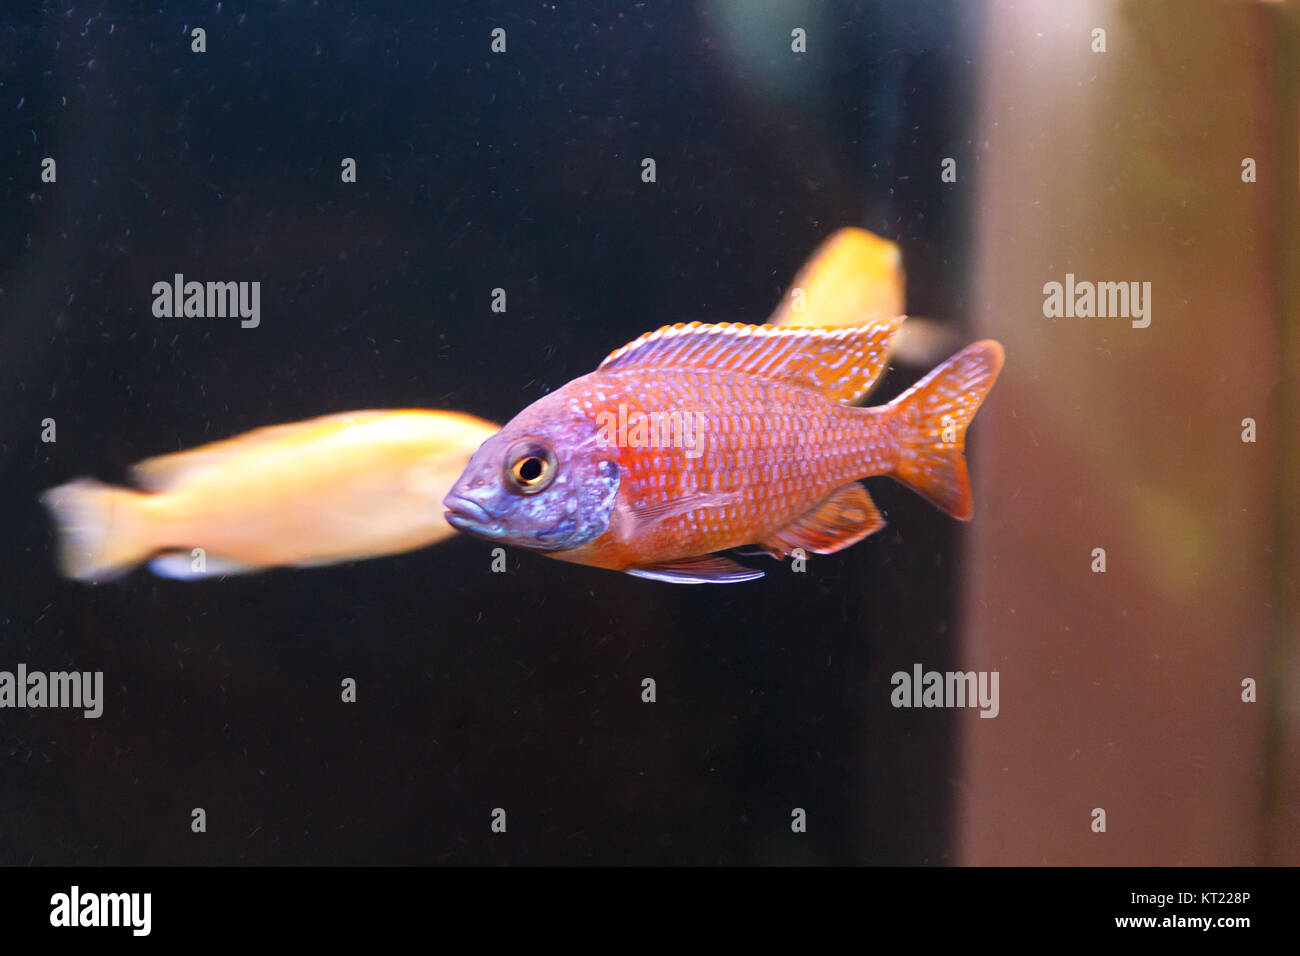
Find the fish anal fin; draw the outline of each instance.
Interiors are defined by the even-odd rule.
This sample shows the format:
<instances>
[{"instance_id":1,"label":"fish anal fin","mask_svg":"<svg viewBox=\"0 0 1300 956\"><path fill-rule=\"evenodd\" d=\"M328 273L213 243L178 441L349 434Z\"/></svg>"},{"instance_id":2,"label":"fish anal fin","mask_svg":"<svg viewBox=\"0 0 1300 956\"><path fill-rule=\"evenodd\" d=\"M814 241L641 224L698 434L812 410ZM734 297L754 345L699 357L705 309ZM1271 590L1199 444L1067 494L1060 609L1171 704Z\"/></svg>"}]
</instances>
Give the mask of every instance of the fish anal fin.
<instances>
[{"instance_id":1,"label":"fish anal fin","mask_svg":"<svg viewBox=\"0 0 1300 956\"><path fill-rule=\"evenodd\" d=\"M610 354L598 368L603 371L685 368L743 374L770 381L821 391L830 401L851 402L871 388L886 368L892 339L906 317L899 315L848 328L832 329L758 326L730 323L712 325L695 322L667 326L647 334Z\"/></svg>"},{"instance_id":2,"label":"fish anal fin","mask_svg":"<svg viewBox=\"0 0 1300 956\"><path fill-rule=\"evenodd\" d=\"M629 575L670 583L687 584L712 583L731 583L756 579L765 575L762 570L748 568L719 555L708 554L700 556L678 559L648 566L624 569Z\"/></svg>"},{"instance_id":3,"label":"fish anal fin","mask_svg":"<svg viewBox=\"0 0 1300 956\"><path fill-rule=\"evenodd\" d=\"M825 554L833 553L854 544L885 526L885 521L861 484L855 481L838 489L816 507L760 542L763 547L779 555L787 555L797 548L807 552Z\"/></svg>"},{"instance_id":4,"label":"fish anal fin","mask_svg":"<svg viewBox=\"0 0 1300 956\"><path fill-rule=\"evenodd\" d=\"M207 579L216 579L229 575L245 574L265 570L263 567L225 558L219 555L204 555L201 570L195 568L196 559L190 551L177 550L164 552L151 559L149 563L149 570L157 576L170 579L192 581Z\"/></svg>"}]
</instances>

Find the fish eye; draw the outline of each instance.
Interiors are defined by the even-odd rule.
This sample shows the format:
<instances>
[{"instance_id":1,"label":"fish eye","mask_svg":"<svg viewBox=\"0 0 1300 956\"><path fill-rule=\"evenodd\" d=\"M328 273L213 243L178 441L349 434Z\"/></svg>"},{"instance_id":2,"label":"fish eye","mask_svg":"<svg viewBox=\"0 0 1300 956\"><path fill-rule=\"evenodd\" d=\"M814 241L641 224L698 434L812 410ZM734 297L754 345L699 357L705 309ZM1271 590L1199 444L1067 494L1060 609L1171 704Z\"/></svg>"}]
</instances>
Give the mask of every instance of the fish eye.
<instances>
[{"instance_id":1,"label":"fish eye","mask_svg":"<svg viewBox=\"0 0 1300 956\"><path fill-rule=\"evenodd\" d=\"M512 446L506 456L505 474L508 485L514 490L527 495L536 494L550 485L557 471L557 461L553 450L548 444L536 439L524 439Z\"/></svg>"}]
</instances>

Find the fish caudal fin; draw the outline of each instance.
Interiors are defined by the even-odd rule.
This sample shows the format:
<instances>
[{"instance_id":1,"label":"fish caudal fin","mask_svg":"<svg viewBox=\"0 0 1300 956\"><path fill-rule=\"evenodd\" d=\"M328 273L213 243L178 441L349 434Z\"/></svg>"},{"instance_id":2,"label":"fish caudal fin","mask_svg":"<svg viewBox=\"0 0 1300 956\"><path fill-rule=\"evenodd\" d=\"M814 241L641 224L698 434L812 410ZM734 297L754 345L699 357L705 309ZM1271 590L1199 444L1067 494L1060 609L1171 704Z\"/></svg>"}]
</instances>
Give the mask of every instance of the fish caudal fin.
<instances>
[{"instance_id":1,"label":"fish caudal fin","mask_svg":"<svg viewBox=\"0 0 1300 956\"><path fill-rule=\"evenodd\" d=\"M961 520L970 520L973 510L964 450L966 428L995 381L1003 363L1004 353L1001 345L991 339L969 345L892 402L900 451L892 474L950 515Z\"/></svg>"},{"instance_id":2,"label":"fish caudal fin","mask_svg":"<svg viewBox=\"0 0 1300 956\"><path fill-rule=\"evenodd\" d=\"M103 581L122 575L145 558L152 550L142 533L144 525L138 504L143 495L132 490L112 487L89 479L82 479L45 491L40 498L56 525L58 540L58 561L61 572L67 577L85 581Z\"/></svg>"}]
</instances>

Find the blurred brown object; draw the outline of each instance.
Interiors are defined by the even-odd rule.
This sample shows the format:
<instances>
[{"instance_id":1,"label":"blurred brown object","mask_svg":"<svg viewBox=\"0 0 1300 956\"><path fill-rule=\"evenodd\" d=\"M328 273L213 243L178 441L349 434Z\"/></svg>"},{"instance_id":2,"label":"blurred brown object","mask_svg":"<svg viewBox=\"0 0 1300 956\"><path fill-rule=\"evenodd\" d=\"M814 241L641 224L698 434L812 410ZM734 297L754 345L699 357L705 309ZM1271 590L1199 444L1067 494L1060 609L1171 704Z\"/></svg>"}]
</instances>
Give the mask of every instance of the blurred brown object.
<instances>
[{"instance_id":1,"label":"blurred brown object","mask_svg":"<svg viewBox=\"0 0 1300 956\"><path fill-rule=\"evenodd\" d=\"M979 140L963 167L978 177L975 330L1006 345L1004 381L972 439L977 511L969 537L965 667L1001 671L1001 715L992 721L965 714L955 831L959 861L970 864L1279 864L1300 862L1300 706L1297 700L1297 376L1300 366L1295 309L1296 222L1296 16L1268 5L1213 2L1000 3L988 6ZM1046 318L1043 286L1069 273L1081 280L1151 283L1151 325L1136 329L1126 318ZM1247 678L1258 684L1258 703L1242 702ZM1245 158L1256 161L1258 182L1242 181ZM1094 808L1105 809L1106 832L1092 831ZM1257 442L1242 441L1247 418L1257 423ZM1092 571L1097 548L1105 549L1106 573ZM1106 52L1093 52L1097 29L1105 30Z\"/></svg>"}]
</instances>

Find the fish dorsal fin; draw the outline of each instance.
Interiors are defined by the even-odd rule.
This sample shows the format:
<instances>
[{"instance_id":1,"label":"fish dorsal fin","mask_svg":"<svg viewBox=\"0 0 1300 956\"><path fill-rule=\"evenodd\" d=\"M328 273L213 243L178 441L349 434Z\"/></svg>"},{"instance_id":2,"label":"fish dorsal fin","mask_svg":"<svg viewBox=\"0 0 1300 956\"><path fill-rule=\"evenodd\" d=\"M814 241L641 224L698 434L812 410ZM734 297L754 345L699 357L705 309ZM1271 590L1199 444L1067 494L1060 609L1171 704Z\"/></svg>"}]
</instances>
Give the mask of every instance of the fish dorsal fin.
<instances>
[{"instance_id":1,"label":"fish dorsal fin","mask_svg":"<svg viewBox=\"0 0 1300 956\"><path fill-rule=\"evenodd\" d=\"M621 371L629 369L676 368L734 372L821 391L833 400L849 402L870 388L886 367L891 340L905 317L897 316L860 326L833 330L728 324L681 323L654 331L611 353L599 366L600 371Z\"/></svg>"},{"instance_id":2,"label":"fish dorsal fin","mask_svg":"<svg viewBox=\"0 0 1300 956\"><path fill-rule=\"evenodd\" d=\"M857 481L839 488L812 510L763 540L760 544L775 556L782 557L799 548L807 552L826 554L833 553L854 544L884 527L885 522L863 486Z\"/></svg>"},{"instance_id":3,"label":"fish dorsal fin","mask_svg":"<svg viewBox=\"0 0 1300 956\"><path fill-rule=\"evenodd\" d=\"M896 315L904 311L904 277L901 252L896 244L859 228L850 227L838 230L823 242L796 275L787 294L769 319L771 325L818 327L840 327L857 325Z\"/></svg>"}]
</instances>

